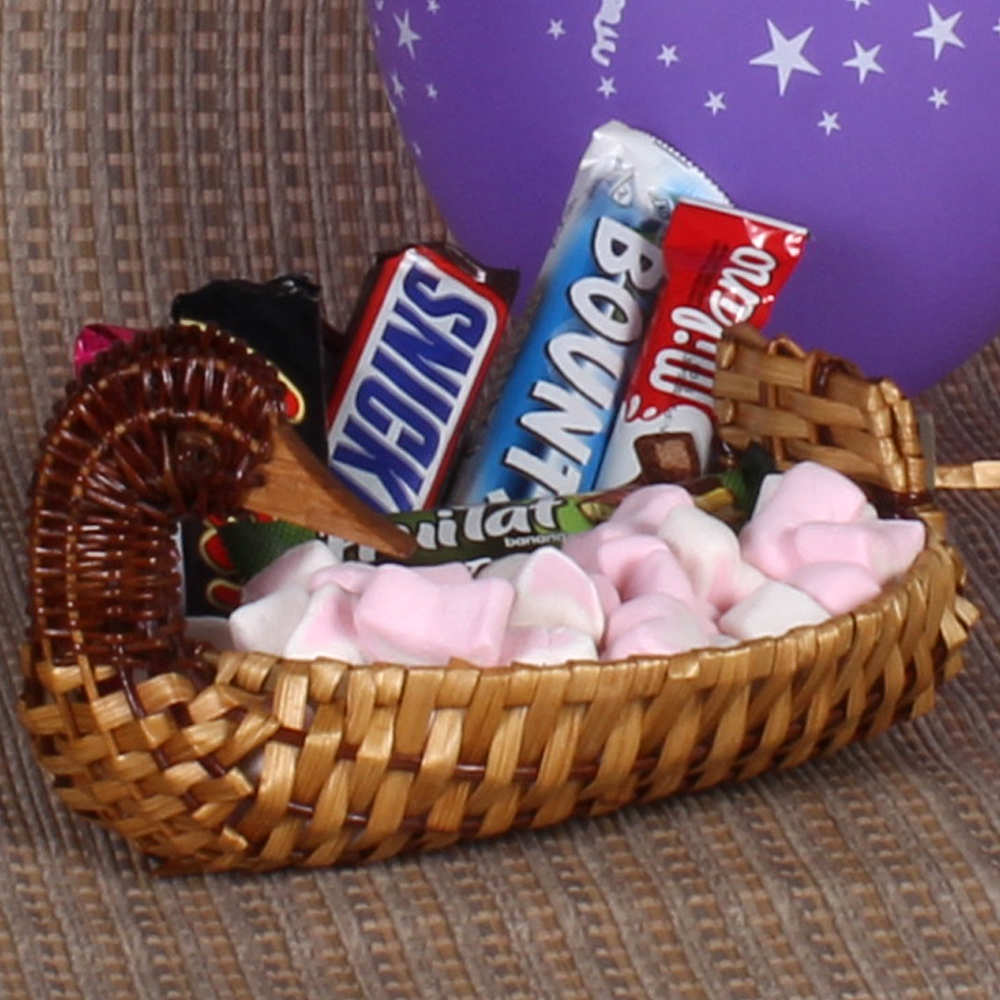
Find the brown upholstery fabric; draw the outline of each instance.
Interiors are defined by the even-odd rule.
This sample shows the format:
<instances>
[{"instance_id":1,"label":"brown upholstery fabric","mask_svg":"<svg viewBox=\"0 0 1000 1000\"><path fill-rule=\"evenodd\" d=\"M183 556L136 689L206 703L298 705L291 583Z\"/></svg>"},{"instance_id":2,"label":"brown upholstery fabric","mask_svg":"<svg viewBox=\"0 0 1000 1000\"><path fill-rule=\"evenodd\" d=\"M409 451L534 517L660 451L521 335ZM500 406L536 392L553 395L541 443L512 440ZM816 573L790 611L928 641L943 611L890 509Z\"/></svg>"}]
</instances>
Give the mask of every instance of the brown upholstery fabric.
<instances>
[{"instance_id":1,"label":"brown upholstery fabric","mask_svg":"<svg viewBox=\"0 0 1000 1000\"><path fill-rule=\"evenodd\" d=\"M369 50L361 0L157 3L8 0L0 9L0 589L3 676L0 684L0 997L22 997L645 997L985 997L1000 996L1000 531L1000 496L973 492L948 498L954 539L968 561L971 595L984 613L968 647L965 669L930 716L799 769L592 820L357 869L159 880L121 841L67 812L50 793L16 719L17 647L23 628L23 512L35 445L53 397L68 376L72 336L87 319L140 325L163 319L173 294L216 276L266 277L295 268L318 278L330 321L344 323L364 271L376 251L445 232L396 133ZM1000 455L1000 344L993 343L923 399L937 418L939 458L950 461Z\"/></svg>"}]
</instances>

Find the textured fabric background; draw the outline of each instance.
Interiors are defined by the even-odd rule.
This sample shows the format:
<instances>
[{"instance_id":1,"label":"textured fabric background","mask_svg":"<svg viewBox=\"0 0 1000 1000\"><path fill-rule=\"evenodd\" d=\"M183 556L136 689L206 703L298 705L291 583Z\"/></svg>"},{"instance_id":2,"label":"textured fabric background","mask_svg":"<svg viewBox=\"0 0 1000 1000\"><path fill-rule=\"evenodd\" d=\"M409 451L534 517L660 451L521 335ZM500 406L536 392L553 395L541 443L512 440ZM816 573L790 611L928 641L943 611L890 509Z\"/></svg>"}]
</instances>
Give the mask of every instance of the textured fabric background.
<instances>
[{"instance_id":1,"label":"textured fabric background","mask_svg":"<svg viewBox=\"0 0 1000 1000\"><path fill-rule=\"evenodd\" d=\"M294 268L320 280L330 321L345 322L362 276L375 251L444 233L395 132L369 50L361 2L110 2L7 0L0 5L0 635L0 998L464 997L899 998L1000 996L1000 529L1000 497L972 494L949 498L954 537L969 562L970 594L985 614L968 647L967 666L930 716L797 770L584 822L359 869L157 880L120 840L70 815L49 792L16 719L17 647L24 624L23 510L36 441L53 398L68 376L71 338L87 319L138 325L164 319L172 294L219 275L262 279ZM1000 348L993 344L927 396L946 460L1000 455Z\"/></svg>"}]
</instances>

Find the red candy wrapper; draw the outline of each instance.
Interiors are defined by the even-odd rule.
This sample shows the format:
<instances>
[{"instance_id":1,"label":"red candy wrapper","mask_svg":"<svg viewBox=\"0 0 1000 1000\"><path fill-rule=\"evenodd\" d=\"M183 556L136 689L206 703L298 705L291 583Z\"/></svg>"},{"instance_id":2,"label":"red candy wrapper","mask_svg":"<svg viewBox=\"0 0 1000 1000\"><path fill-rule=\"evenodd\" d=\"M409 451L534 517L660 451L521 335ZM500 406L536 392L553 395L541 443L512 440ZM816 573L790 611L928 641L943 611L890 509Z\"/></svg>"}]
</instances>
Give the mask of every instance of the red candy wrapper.
<instances>
[{"instance_id":1,"label":"red candy wrapper","mask_svg":"<svg viewBox=\"0 0 1000 1000\"><path fill-rule=\"evenodd\" d=\"M597 488L606 489L630 483L641 475L642 440L689 434L704 468L712 434L714 370L718 342L725 328L744 321L760 328L766 323L777 296L801 256L808 233L805 228L736 209L684 199L677 204L664 238L664 262L668 279L657 304L613 430L598 477Z\"/></svg>"}]
</instances>

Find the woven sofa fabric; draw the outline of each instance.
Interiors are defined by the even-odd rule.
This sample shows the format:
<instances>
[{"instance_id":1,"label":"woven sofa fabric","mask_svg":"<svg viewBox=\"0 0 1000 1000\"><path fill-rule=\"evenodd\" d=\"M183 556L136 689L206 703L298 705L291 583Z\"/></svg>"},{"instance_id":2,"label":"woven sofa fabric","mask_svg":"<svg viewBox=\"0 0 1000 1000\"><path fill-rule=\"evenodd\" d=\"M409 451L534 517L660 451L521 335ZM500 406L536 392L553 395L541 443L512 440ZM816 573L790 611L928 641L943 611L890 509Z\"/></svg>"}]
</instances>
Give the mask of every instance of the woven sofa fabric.
<instances>
[{"instance_id":1,"label":"woven sofa fabric","mask_svg":"<svg viewBox=\"0 0 1000 1000\"><path fill-rule=\"evenodd\" d=\"M280 271L305 270L321 283L328 319L342 326L372 254L414 239L440 237L445 231L401 143L372 61L360 2L71 4L23 0L0 9L0 584L4 681L0 686L0 996L8 997L823 997L988 997L1000 994L1000 600L996 494L968 492L945 497L953 539L968 564L969 596L984 614L965 649L965 671L943 688L932 714L797 769L604 816L358 869L157 879L123 841L69 813L49 789L16 716L25 565L23 516L35 447L53 398L68 376L71 338L87 319L141 325L163 320L173 294L217 275L267 278ZM936 416L939 458L956 462L1000 453L1000 345L992 344L921 400Z\"/></svg>"}]
</instances>

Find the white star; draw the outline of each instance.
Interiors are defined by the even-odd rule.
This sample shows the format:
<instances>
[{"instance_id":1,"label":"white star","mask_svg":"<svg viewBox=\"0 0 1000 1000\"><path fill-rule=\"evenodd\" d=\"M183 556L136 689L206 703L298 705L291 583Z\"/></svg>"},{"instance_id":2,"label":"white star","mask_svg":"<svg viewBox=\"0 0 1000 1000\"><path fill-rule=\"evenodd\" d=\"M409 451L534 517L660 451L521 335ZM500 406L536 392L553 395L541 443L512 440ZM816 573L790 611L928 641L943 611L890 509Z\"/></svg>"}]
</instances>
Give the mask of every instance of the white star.
<instances>
[{"instance_id":1,"label":"white star","mask_svg":"<svg viewBox=\"0 0 1000 1000\"><path fill-rule=\"evenodd\" d=\"M432 83L428 83L426 86L426 91L427 97L433 100L436 100L438 96L438 92L436 86Z\"/></svg>"},{"instance_id":2,"label":"white star","mask_svg":"<svg viewBox=\"0 0 1000 1000\"><path fill-rule=\"evenodd\" d=\"M616 89L613 77L602 77L600 86L597 89L606 99L616 93Z\"/></svg>"},{"instance_id":3,"label":"white star","mask_svg":"<svg viewBox=\"0 0 1000 1000\"><path fill-rule=\"evenodd\" d=\"M398 73L394 71L391 75L392 88L395 96L402 100L405 92L405 88L400 79Z\"/></svg>"},{"instance_id":4,"label":"white star","mask_svg":"<svg viewBox=\"0 0 1000 1000\"><path fill-rule=\"evenodd\" d=\"M859 75L859 83L863 84L869 72L884 73L884 69L877 63L876 58L881 47L879 43L866 51L855 39L853 43L855 53L854 57L843 62L844 67L857 68Z\"/></svg>"},{"instance_id":5,"label":"white star","mask_svg":"<svg viewBox=\"0 0 1000 1000\"><path fill-rule=\"evenodd\" d=\"M677 45L661 45L660 53L657 57L657 61L662 61L667 68L673 63L679 61L679 57L677 54Z\"/></svg>"},{"instance_id":6,"label":"white star","mask_svg":"<svg viewBox=\"0 0 1000 1000\"><path fill-rule=\"evenodd\" d=\"M783 96L792 73L797 70L819 76L821 71L803 56L802 51L813 30L812 25L793 38L788 40L769 18L767 24L772 45L771 49L749 61L751 65L776 67L778 74L779 94Z\"/></svg>"},{"instance_id":7,"label":"white star","mask_svg":"<svg viewBox=\"0 0 1000 1000\"><path fill-rule=\"evenodd\" d=\"M427 10L429 13L436 14L440 10L440 6L437 0L428 0L427 5Z\"/></svg>"},{"instance_id":8,"label":"white star","mask_svg":"<svg viewBox=\"0 0 1000 1000\"><path fill-rule=\"evenodd\" d=\"M822 120L816 124L825 131L828 137L833 131L842 129L838 120L839 112L832 112L822 111Z\"/></svg>"},{"instance_id":9,"label":"white star","mask_svg":"<svg viewBox=\"0 0 1000 1000\"><path fill-rule=\"evenodd\" d=\"M942 18L932 3L928 5L931 22L928 26L913 33L915 37L926 38L933 41L935 61L938 60L946 44L964 48L965 44L954 32L955 25L962 15L962 10L946 18Z\"/></svg>"},{"instance_id":10,"label":"white star","mask_svg":"<svg viewBox=\"0 0 1000 1000\"><path fill-rule=\"evenodd\" d=\"M418 41L422 38L411 27L409 21L410 14L407 8L402 19L398 15L394 14L393 16L399 29L398 47L406 47L410 54L415 60L414 42Z\"/></svg>"},{"instance_id":11,"label":"white star","mask_svg":"<svg viewBox=\"0 0 1000 1000\"><path fill-rule=\"evenodd\" d=\"M997 23L992 29L993 31L999 34L1000 34L1000 21L999 19Z\"/></svg>"},{"instance_id":12,"label":"white star","mask_svg":"<svg viewBox=\"0 0 1000 1000\"><path fill-rule=\"evenodd\" d=\"M382 12L385 0L374 0L374 4L376 11Z\"/></svg>"},{"instance_id":13,"label":"white star","mask_svg":"<svg viewBox=\"0 0 1000 1000\"><path fill-rule=\"evenodd\" d=\"M565 31L562 19L558 20L550 19L547 33L556 39L565 34Z\"/></svg>"},{"instance_id":14,"label":"white star","mask_svg":"<svg viewBox=\"0 0 1000 1000\"><path fill-rule=\"evenodd\" d=\"M940 110L942 106L946 106L949 104L947 96L947 89L934 87L932 90L932 94L927 100L935 105L935 109Z\"/></svg>"},{"instance_id":15,"label":"white star","mask_svg":"<svg viewBox=\"0 0 1000 1000\"><path fill-rule=\"evenodd\" d=\"M422 148L418 143L414 142L412 145L413 150L415 154L418 158L422 158Z\"/></svg>"},{"instance_id":16,"label":"white star","mask_svg":"<svg viewBox=\"0 0 1000 1000\"><path fill-rule=\"evenodd\" d=\"M861 6L866 6L870 5L870 0L849 0L847 1L854 4L855 11L859 10Z\"/></svg>"},{"instance_id":17,"label":"white star","mask_svg":"<svg viewBox=\"0 0 1000 1000\"><path fill-rule=\"evenodd\" d=\"M703 106L709 109L714 117L718 112L727 110L724 100L725 95L724 92L717 92L708 91L708 99Z\"/></svg>"}]
</instances>

